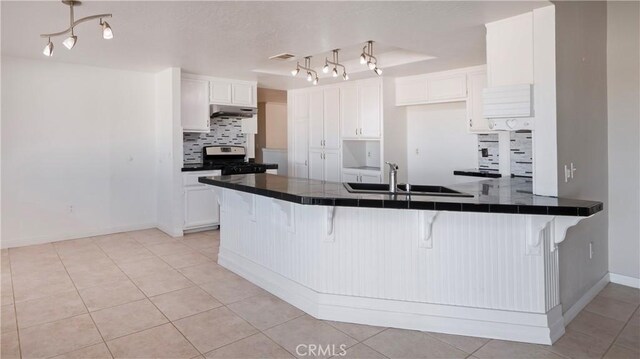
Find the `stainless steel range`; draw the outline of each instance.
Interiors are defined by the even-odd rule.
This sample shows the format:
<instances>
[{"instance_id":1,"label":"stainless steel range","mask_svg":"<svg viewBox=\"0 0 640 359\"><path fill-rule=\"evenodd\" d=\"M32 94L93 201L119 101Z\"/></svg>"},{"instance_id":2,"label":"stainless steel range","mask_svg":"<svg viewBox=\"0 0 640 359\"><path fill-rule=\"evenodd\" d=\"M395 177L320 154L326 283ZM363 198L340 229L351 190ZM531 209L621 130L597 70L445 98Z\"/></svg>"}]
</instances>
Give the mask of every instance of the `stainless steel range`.
<instances>
[{"instance_id":1,"label":"stainless steel range","mask_svg":"<svg viewBox=\"0 0 640 359\"><path fill-rule=\"evenodd\" d=\"M245 147L239 146L207 146L203 148L203 167L206 169L220 169L222 175L257 173L266 173L267 166L263 164L250 163L245 161L246 153Z\"/></svg>"}]
</instances>

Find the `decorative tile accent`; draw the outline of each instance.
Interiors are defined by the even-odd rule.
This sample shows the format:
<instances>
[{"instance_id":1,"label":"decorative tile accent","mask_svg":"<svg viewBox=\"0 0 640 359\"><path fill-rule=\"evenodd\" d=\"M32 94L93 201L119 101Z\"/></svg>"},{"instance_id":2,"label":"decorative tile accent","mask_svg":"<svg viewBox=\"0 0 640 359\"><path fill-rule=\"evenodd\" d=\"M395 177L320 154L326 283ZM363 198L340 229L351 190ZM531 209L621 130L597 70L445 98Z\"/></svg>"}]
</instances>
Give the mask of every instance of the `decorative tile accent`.
<instances>
[{"instance_id":1,"label":"decorative tile accent","mask_svg":"<svg viewBox=\"0 0 640 359\"><path fill-rule=\"evenodd\" d=\"M498 134L478 134L478 156L479 169L483 170L499 172L499 138ZM486 152L486 156L483 156L483 152Z\"/></svg>"},{"instance_id":2,"label":"decorative tile accent","mask_svg":"<svg viewBox=\"0 0 640 359\"><path fill-rule=\"evenodd\" d=\"M236 118L215 118L211 120L211 131L208 133L183 133L183 160L185 164L192 163L202 163L202 147L213 145L233 145L244 146L246 142L246 138L241 129L241 123L242 119Z\"/></svg>"},{"instance_id":3,"label":"decorative tile accent","mask_svg":"<svg viewBox=\"0 0 640 359\"><path fill-rule=\"evenodd\" d=\"M522 130L520 131L515 131L510 133L510 150L511 172L513 175L520 176L532 177L532 131Z\"/></svg>"},{"instance_id":4,"label":"decorative tile accent","mask_svg":"<svg viewBox=\"0 0 640 359\"><path fill-rule=\"evenodd\" d=\"M517 176L532 177L532 132L527 130L510 132L510 151L511 173ZM498 172L499 170L499 135L494 133L492 134L478 134L478 157L479 169Z\"/></svg>"}]
</instances>

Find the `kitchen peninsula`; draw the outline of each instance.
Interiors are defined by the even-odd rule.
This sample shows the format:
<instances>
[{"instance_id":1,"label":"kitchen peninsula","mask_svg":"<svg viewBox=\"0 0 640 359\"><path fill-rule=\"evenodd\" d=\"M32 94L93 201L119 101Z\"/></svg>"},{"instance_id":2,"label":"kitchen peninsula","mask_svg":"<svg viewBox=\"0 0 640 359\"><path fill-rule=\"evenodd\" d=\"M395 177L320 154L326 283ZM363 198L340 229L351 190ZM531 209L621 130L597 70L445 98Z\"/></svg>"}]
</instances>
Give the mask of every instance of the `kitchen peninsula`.
<instances>
[{"instance_id":1,"label":"kitchen peninsula","mask_svg":"<svg viewBox=\"0 0 640 359\"><path fill-rule=\"evenodd\" d=\"M531 181L523 178L501 178L449 186L455 190L472 196L418 196L350 193L341 183L275 176L266 173L215 177L200 177L199 182L214 186L219 198L222 224L219 264L229 269L317 318L373 325L550 344L565 332L559 290L558 244L563 241L568 228L602 210L602 202L545 197L531 194Z\"/></svg>"}]
</instances>

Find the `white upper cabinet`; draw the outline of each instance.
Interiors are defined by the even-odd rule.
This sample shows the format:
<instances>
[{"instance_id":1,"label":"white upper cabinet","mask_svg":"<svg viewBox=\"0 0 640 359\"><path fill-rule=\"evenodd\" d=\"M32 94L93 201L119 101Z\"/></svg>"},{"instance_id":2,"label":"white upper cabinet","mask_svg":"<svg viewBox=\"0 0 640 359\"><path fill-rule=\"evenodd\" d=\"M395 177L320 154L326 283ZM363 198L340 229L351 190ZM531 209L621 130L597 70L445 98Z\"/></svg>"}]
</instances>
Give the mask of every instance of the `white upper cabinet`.
<instances>
[{"instance_id":1,"label":"white upper cabinet","mask_svg":"<svg viewBox=\"0 0 640 359\"><path fill-rule=\"evenodd\" d=\"M210 102L217 104L232 104L232 86L231 82L223 81L210 81Z\"/></svg>"},{"instance_id":2,"label":"white upper cabinet","mask_svg":"<svg viewBox=\"0 0 640 359\"><path fill-rule=\"evenodd\" d=\"M233 83L232 86L232 102L234 105L255 106L256 102L255 93L255 88L252 84L238 83Z\"/></svg>"},{"instance_id":3,"label":"white upper cabinet","mask_svg":"<svg viewBox=\"0 0 640 359\"><path fill-rule=\"evenodd\" d=\"M359 83L358 90L359 115L360 125L359 137L374 138L379 138L381 134L381 127L382 93L381 82L377 79L370 81L364 81Z\"/></svg>"},{"instance_id":4,"label":"white upper cabinet","mask_svg":"<svg viewBox=\"0 0 640 359\"><path fill-rule=\"evenodd\" d=\"M253 83L227 80L212 79L210 82L210 103L214 104L248 106L256 106L257 100L256 86Z\"/></svg>"},{"instance_id":5,"label":"white upper cabinet","mask_svg":"<svg viewBox=\"0 0 640 359\"><path fill-rule=\"evenodd\" d=\"M340 135L340 99L341 93L340 89L336 87L337 88L331 88L325 89L323 93L324 97L323 105L324 129L324 138L323 147L329 149L339 149L341 144Z\"/></svg>"},{"instance_id":6,"label":"white upper cabinet","mask_svg":"<svg viewBox=\"0 0 640 359\"><path fill-rule=\"evenodd\" d=\"M309 148L323 148L324 138L324 123L323 112L324 108L323 97L323 92L321 89L317 90L309 91Z\"/></svg>"},{"instance_id":7,"label":"white upper cabinet","mask_svg":"<svg viewBox=\"0 0 640 359\"><path fill-rule=\"evenodd\" d=\"M463 100L467 97L467 90L466 73L461 73L459 74L450 74L438 76L435 76L427 78L427 100L431 102L446 101Z\"/></svg>"},{"instance_id":8,"label":"white upper cabinet","mask_svg":"<svg viewBox=\"0 0 640 359\"><path fill-rule=\"evenodd\" d=\"M490 131L489 122L483 115L483 90L487 85L487 77L486 72L482 71L477 72L472 72L468 74L468 88L469 90L467 102L467 114L468 118L467 127L470 132L486 132Z\"/></svg>"},{"instance_id":9,"label":"white upper cabinet","mask_svg":"<svg viewBox=\"0 0 640 359\"><path fill-rule=\"evenodd\" d=\"M290 175L294 177L305 178L309 177L308 155L309 157L309 142L308 138L309 130L309 92L295 92L290 95L289 113L291 114L289 122L289 129L290 133L289 140L289 161Z\"/></svg>"},{"instance_id":10,"label":"white upper cabinet","mask_svg":"<svg viewBox=\"0 0 640 359\"><path fill-rule=\"evenodd\" d=\"M358 89L356 85L352 83L341 87L340 92L340 113L342 124L341 126L342 130L342 138L349 138L358 137L359 130L358 109Z\"/></svg>"},{"instance_id":11,"label":"white upper cabinet","mask_svg":"<svg viewBox=\"0 0 640 359\"><path fill-rule=\"evenodd\" d=\"M396 106L459 101L465 100L467 95L467 81L465 71L453 71L436 73L406 77L396 79Z\"/></svg>"},{"instance_id":12,"label":"white upper cabinet","mask_svg":"<svg viewBox=\"0 0 640 359\"><path fill-rule=\"evenodd\" d=\"M486 24L487 31L486 38L488 87L520 84L530 84L534 83L533 64L533 12L523 14Z\"/></svg>"},{"instance_id":13,"label":"white upper cabinet","mask_svg":"<svg viewBox=\"0 0 640 359\"><path fill-rule=\"evenodd\" d=\"M340 110L342 125L342 138L349 139L353 139L364 138L373 139L381 137L382 120L382 92L381 81L377 79L361 81L341 87Z\"/></svg>"},{"instance_id":14,"label":"white upper cabinet","mask_svg":"<svg viewBox=\"0 0 640 359\"><path fill-rule=\"evenodd\" d=\"M181 117L182 127L184 132L210 132L209 95L209 85L208 81L188 78L183 78L181 81Z\"/></svg>"},{"instance_id":15,"label":"white upper cabinet","mask_svg":"<svg viewBox=\"0 0 640 359\"><path fill-rule=\"evenodd\" d=\"M426 80L422 77L409 77L405 78L396 78L396 105L406 105L423 103L427 101L427 87Z\"/></svg>"}]
</instances>

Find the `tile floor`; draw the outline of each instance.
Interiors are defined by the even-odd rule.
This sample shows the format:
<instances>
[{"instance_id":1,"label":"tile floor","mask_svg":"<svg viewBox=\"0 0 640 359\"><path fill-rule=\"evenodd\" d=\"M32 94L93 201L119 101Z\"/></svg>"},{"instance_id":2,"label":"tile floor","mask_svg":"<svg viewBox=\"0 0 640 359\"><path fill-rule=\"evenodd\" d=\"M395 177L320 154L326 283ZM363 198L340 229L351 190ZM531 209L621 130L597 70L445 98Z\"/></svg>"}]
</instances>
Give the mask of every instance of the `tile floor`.
<instances>
[{"instance_id":1,"label":"tile floor","mask_svg":"<svg viewBox=\"0 0 640 359\"><path fill-rule=\"evenodd\" d=\"M383 328L316 320L216 264L219 240L217 231L187 235L183 240L172 239L156 229L139 231L4 250L1 257L1 355L2 359L17 358L247 358L294 358L298 343L335 344L335 353L340 353L340 344L346 347L346 358L640 358L640 291L610 283L567 328L567 332L554 346L547 346L406 330Z\"/></svg>"}]
</instances>

